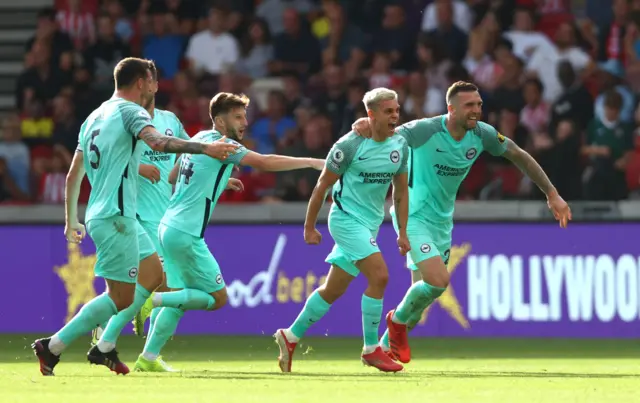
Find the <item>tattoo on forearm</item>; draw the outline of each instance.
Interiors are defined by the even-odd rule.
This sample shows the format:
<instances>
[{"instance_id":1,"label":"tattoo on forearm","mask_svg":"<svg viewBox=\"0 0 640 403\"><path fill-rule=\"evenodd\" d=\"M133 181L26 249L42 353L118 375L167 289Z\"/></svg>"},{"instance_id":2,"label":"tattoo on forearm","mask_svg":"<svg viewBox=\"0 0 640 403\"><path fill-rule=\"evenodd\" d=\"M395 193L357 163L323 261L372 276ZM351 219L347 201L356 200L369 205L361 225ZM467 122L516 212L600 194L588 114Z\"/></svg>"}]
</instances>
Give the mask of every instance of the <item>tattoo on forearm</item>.
<instances>
[{"instance_id":1,"label":"tattoo on forearm","mask_svg":"<svg viewBox=\"0 0 640 403\"><path fill-rule=\"evenodd\" d=\"M547 194L555 188L542 168L530 154L521 149L511 141L508 144L506 156L511 161L525 174L539 187L541 191Z\"/></svg>"},{"instance_id":2,"label":"tattoo on forearm","mask_svg":"<svg viewBox=\"0 0 640 403\"><path fill-rule=\"evenodd\" d=\"M150 127L146 127L140 134L139 137L154 149L169 153L177 153L200 154L204 153L204 145L201 143L187 141L163 135L159 133Z\"/></svg>"}]
</instances>

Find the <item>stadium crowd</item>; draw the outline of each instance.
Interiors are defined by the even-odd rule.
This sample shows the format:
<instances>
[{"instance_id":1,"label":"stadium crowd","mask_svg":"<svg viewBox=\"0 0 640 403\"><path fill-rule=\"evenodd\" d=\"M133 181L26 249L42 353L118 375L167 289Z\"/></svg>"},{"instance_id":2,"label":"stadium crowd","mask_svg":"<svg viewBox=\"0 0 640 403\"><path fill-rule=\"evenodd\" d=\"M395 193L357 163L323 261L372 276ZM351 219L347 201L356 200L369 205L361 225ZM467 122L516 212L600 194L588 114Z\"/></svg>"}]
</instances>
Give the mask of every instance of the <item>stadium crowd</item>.
<instances>
[{"instance_id":1,"label":"stadium crowd","mask_svg":"<svg viewBox=\"0 0 640 403\"><path fill-rule=\"evenodd\" d=\"M353 120L366 115L361 101L365 91L381 85L398 91L404 121L446 113L445 92L450 83L464 79L478 84L484 100L484 119L537 158L566 200L617 200L636 196L640 189L640 138L636 134L640 113L635 94L640 90L640 0L586 1L586 16L577 20L565 0L295 0L57 0L55 8L40 11L36 31L26 45L25 67L16 84L16 112L3 121L0 148L0 201L15 203L63 203L66 172L76 147L79 128L86 116L113 93L112 67L125 56L140 56L155 60L160 76L160 90L156 99L156 107L177 113L190 136L211 126L207 102L217 91L242 92L251 97L247 146L259 152L324 158L332 143L349 130ZM510 163L484 154L472 168L458 195L464 199L535 199L543 196ZM243 169L235 173L245 184L245 192L225 194L220 201L307 201L319 173L308 170L273 175ZM81 199L88 198L88 184Z\"/></svg>"}]
</instances>

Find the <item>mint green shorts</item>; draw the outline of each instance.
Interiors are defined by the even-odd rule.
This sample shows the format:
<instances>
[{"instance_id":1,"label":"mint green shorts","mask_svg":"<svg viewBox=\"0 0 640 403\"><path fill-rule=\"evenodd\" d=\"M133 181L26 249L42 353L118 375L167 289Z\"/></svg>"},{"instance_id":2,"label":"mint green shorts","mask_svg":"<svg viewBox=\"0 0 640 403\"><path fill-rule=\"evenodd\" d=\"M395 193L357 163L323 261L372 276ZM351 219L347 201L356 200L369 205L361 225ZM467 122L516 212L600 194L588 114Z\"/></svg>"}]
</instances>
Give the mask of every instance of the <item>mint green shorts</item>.
<instances>
[{"instance_id":1,"label":"mint green shorts","mask_svg":"<svg viewBox=\"0 0 640 403\"><path fill-rule=\"evenodd\" d=\"M352 276L356 277L360 272L355 263L375 253L380 252L376 240L378 229L374 231L369 229L359 222L345 213L340 211L332 211L329 217L328 224L330 233L335 242L333 249L327 257L325 261L339 267Z\"/></svg>"},{"instance_id":2,"label":"mint green shorts","mask_svg":"<svg viewBox=\"0 0 640 403\"><path fill-rule=\"evenodd\" d=\"M414 271L418 269L417 264L432 257L441 256L441 257L446 266L448 263L452 237L452 223L443 223L437 224L417 215L413 215L408 217L407 230L407 236L411 246L411 250L407 255L407 267ZM394 229L398 234L398 227L395 213L392 209L391 213Z\"/></svg>"},{"instance_id":3,"label":"mint green shorts","mask_svg":"<svg viewBox=\"0 0 640 403\"><path fill-rule=\"evenodd\" d=\"M163 259L163 255L162 248L159 241L158 232L159 222L151 222L138 219L138 222L143 230L143 232L139 232L139 244L141 260L157 252L161 260ZM148 235L145 238L144 234Z\"/></svg>"},{"instance_id":4,"label":"mint green shorts","mask_svg":"<svg viewBox=\"0 0 640 403\"><path fill-rule=\"evenodd\" d=\"M196 237L161 223L159 227L159 238L164 254L164 264L168 287L175 289L189 288L203 291L207 293L212 293L225 288L225 283L222 277L220 267L210 251L203 238Z\"/></svg>"},{"instance_id":5,"label":"mint green shorts","mask_svg":"<svg viewBox=\"0 0 640 403\"><path fill-rule=\"evenodd\" d=\"M135 219L121 216L115 216L102 219L93 219L86 223L86 230L96 246L96 262L94 270L95 276L110 280L128 283L136 283L140 259L139 238L139 230L143 230Z\"/></svg>"}]
</instances>

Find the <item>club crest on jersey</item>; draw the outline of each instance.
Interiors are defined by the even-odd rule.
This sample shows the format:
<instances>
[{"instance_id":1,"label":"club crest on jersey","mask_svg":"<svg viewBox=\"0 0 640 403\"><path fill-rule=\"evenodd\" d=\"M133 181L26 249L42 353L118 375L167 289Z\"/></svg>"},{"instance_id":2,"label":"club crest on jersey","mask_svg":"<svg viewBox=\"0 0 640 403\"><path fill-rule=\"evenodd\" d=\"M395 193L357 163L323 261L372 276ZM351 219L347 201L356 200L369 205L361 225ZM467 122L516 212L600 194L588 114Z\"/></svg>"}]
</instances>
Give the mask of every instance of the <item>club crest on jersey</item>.
<instances>
[{"instance_id":1,"label":"club crest on jersey","mask_svg":"<svg viewBox=\"0 0 640 403\"><path fill-rule=\"evenodd\" d=\"M373 246L377 246L377 243L375 238L371 238L370 241L371 245Z\"/></svg>"},{"instance_id":2,"label":"club crest on jersey","mask_svg":"<svg viewBox=\"0 0 640 403\"><path fill-rule=\"evenodd\" d=\"M506 139L505 136L498 132L497 135L498 142L501 144L505 142Z\"/></svg>"},{"instance_id":3,"label":"club crest on jersey","mask_svg":"<svg viewBox=\"0 0 640 403\"><path fill-rule=\"evenodd\" d=\"M165 134L167 136L173 136L174 134L172 130L170 129L166 129Z\"/></svg>"},{"instance_id":4,"label":"club crest on jersey","mask_svg":"<svg viewBox=\"0 0 640 403\"><path fill-rule=\"evenodd\" d=\"M395 150L393 150L390 154L390 158L391 162L396 163L398 163L400 159L400 155L399 151Z\"/></svg>"},{"instance_id":5,"label":"club crest on jersey","mask_svg":"<svg viewBox=\"0 0 640 403\"><path fill-rule=\"evenodd\" d=\"M431 250L431 249L430 245L426 244L422 244L420 247L420 251L425 254L430 252Z\"/></svg>"},{"instance_id":6,"label":"club crest on jersey","mask_svg":"<svg viewBox=\"0 0 640 403\"><path fill-rule=\"evenodd\" d=\"M215 280L217 284L221 284L222 282L222 278L221 274L217 274L216 278Z\"/></svg>"},{"instance_id":7,"label":"club crest on jersey","mask_svg":"<svg viewBox=\"0 0 640 403\"><path fill-rule=\"evenodd\" d=\"M472 148L467 151L465 156L466 156L467 159L471 160L476 156L477 152L478 151L474 148Z\"/></svg>"},{"instance_id":8,"label":"club crest on jersey","mask_svg":"<svg viewBox=\"0 0 640 403\"><path fill-rule=\"evenodd\" d=\"M138 269L134 267L129 270L128 274L130 278L136 278L136 277L138 273Z\"/></svg>"},{"instance_id":9,"label":"club crest on jersey","mask_svg":"<svg viewBox=\"0 0 640 403\"><path fill-rule=\"evenodd\" d=\"M340 149L336 149L333 154L333 159L334 161L339 163L343 161L344 159L344 154Z\"/></svg>"}]
</instances>

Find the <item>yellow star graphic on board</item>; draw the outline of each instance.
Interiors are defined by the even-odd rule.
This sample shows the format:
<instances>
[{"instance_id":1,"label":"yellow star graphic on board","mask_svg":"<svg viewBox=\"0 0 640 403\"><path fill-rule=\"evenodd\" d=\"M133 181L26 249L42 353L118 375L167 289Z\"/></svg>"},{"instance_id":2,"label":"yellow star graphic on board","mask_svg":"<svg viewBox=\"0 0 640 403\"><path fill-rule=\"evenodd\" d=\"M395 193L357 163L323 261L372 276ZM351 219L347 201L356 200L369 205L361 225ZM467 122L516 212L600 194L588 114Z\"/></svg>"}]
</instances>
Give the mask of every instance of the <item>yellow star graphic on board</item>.
<instances>
[{"instance_id":1,"label":"yellow star graphic on board","mask_svg":"<svg viewBox=\"0 0 640 403\"><path fill-rule=\"evenodd\" d=\"M71 320L80 307L97 296L94 286L94 267L96 260L96 255L83 255L78 245L73 243L68 243L68 260L67 264L59 266L55 266L54 270L64 284L67 294L67 315L65 319L65 323Z\"/></svg>"},{"instance_id":2,"label":"yellow star graphic on board","mask_svg":"<svg viewBox=\"0 0 640 403\"><path fill-rule=\"evenodd\" d=\"M452 285L450 284L442 295L430 306L425 310L419 323L421 325L426 322L429 312L434 305L438 304L458 323L465 329L469 329L470 325L464 314L459 302L456 297ZM471 245L467 243L457 246L452 246L450 252L450 256L448 265L448 269L451 277L453 277L456 268L469 253L471 249Z\"/></svg>"}]
</instances>

